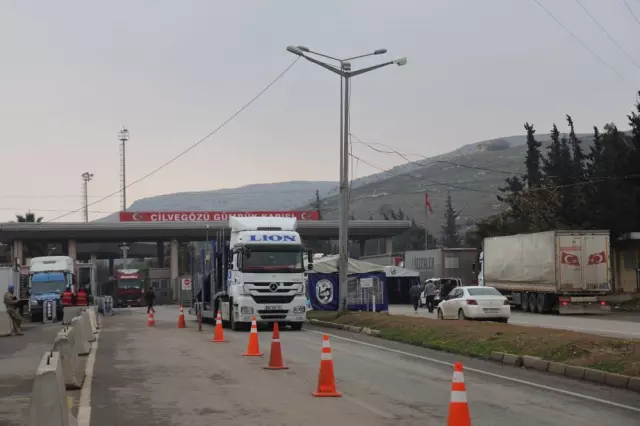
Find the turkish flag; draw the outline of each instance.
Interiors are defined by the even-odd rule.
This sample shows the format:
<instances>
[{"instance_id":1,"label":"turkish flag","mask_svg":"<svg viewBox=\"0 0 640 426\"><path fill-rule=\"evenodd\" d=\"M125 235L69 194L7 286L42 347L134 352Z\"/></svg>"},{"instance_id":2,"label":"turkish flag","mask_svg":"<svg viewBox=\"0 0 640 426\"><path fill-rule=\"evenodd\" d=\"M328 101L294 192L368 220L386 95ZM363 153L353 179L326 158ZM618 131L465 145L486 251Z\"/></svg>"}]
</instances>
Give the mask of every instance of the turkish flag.
<instances>
[{"instance_id":1,"label":"turkish flag","mask_svg":"<svg viewBox=\"0 0 640 426\"><path fill-rule=\"evenodd\" d=\"M428 209L431 214L433 214L433 212L429 197L428 193L426 191L425 194L425 205Z\"/></svg>"},{"instance_id":2,"label":"turkish flag","mask_svg":"<svg viewBox=\"0 0 640 426\"><path fill-rule=\"evenodd\" d=\"M573 266L580 266L579 258L576 255L563 252L561 254L561 263L566 264Z\"/></svg>"},{"instance_id":3,"label":"turkish flag","mask_svg":"<svg viewBox=\"0 0 640 426\"><path fill-rule=\"evenodd\" d=\"M589 255L588 261L588 265L594 265L607 262L606 261L606 255L605 251L602 251L602 252Z\"/></svg>"}]
</instances>

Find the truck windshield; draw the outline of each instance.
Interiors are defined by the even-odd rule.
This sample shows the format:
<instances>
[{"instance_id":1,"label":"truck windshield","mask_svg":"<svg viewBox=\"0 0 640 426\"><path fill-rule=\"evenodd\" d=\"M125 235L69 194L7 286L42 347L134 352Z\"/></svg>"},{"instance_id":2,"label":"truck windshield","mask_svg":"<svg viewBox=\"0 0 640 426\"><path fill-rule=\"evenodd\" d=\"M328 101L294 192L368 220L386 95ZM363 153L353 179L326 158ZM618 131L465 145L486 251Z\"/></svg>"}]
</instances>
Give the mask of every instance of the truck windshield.
<instances>
[{"instance_id":1,"label":"truck windshield","mask_svg":"<svg viewBox=\"0 0 640 426\"><path fill-rule=\"evenodd\" d=\"M48 293L63 293L66 287L66 282L64 273L54 273L45 272L41 273L35 273L31 278L31 295L40 295Z\"/></svg>"},{"instance_id":2,"label":"truck windshield","mask_svg":"<svg viewBox=\"0 0 640 426\"><path fill-rule=\"evenodd\" d=\"M118 288L121 289L140 289L141 287L141 280L137 279L127 279L123 280L118 280Z\"/></svg>"},{"instance_id":3,"label":"truck windshield","mask_svg":"<svg viewBox=\"0 0 640 426\"><path fill-rule=\"evenodd\" d=\"M243 252L242 265L242 271L247 272L303 272L303 256L300 248L291 248L257 247Z\"/></svg>"}]
</instances>

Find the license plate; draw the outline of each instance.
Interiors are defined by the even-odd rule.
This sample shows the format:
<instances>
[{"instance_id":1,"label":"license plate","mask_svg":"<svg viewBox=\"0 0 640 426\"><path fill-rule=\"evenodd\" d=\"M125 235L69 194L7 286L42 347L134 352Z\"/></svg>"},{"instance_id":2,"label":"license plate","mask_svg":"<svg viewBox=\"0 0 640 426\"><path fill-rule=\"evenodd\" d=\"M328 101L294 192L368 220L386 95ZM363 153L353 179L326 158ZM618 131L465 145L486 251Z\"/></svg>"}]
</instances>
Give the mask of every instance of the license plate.
<instances>
[{"instance_id":1,"label":"license plate","mask_svg":"<svg viewBox=\"0 0 640 426\"><path fill-rule=\"evenodd\" d=\"M272 306L267 306L264 308L268 311L275 310L282 310L282 306L276 305L270 305Z\"/></svg>"},{"instance_id":2,"label":"license plate","mask_svg":"<svg viewBox=\"0 0 640 426\"><path fill-rule=\"evenodd\" d=\"M499 309L495 308L485 308L483 309L485 313L495 313L499 312Z\"/></svg>"}]
</instances>

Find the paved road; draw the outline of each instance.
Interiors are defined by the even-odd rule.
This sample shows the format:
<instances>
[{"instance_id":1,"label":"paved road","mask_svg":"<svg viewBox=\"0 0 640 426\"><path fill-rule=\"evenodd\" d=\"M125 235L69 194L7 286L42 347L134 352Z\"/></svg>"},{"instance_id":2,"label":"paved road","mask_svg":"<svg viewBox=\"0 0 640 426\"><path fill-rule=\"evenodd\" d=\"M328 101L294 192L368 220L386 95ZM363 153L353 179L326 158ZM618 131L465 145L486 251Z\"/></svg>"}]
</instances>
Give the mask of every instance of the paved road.
<instances>
[{"instance_id":1,"label":"paved road","mask_svg":"<svg viewBox=\"0 0 640 426\"><path fill-rule=\"evenodd\" d=\"M630 314L614 314L599 316L568 316L535 314L520 312L514 309L510 321L511 324L518 325L570 330L599 335L622 338L636 339L640 339L640 315ZM407 305L391 305L389 311L392 315L414 315L412 306ZM436 319L436 312L430 314L426 308L419 308L419 315L421 316Z\"/></svg>"},{"instance_id":2,"label":"paved road","mask_svg":"<svg viewBox=\"0 0 640 426\"><path fill-rule=\"evenodd\" d=\"M0 337L0 425L7 426L21 426L27 413L35 374L40 361L45 352L52 348L56 334L61 329L61 325L51 325L33 324L26 321L23 325L24 336ZM71 397L71 404L77 401L78 391L67 394Z\"/></svg>"},{"instance_id":3,"label":"paved road","mask_svg":"<svg viewBox=\"0 0 640 426\"><path fill-rule=\"evenodd\" d=\"M269 371L262 369L267 359L245 358L239 355L246 349L247 333L225 331L229 343L210 344L212 327L206 324L200 334L191 320L187 329L177 329L177 308L158 307L156 328L147 328L145 313L139 309L121 310L117 315L104 319L99 341L91 391L91 426L209 425L218 422L230 425L417 425L441 425L446 423L452 372L451 362L458 360L452 355L342 332L331 331L338 387L345 397L333 399L314 398L309 394L315 389L319 363L322 330L310 328L302 332L284 331L281 336L285 362L291 369L284 371ZM640 395L620 390L470 359L461 358L466 367L466 381L474 426L558 426L567 424L637 426L640 413ZM270 332L260 332L261 349L268 354Z\"/></svg>"}]
</instances>

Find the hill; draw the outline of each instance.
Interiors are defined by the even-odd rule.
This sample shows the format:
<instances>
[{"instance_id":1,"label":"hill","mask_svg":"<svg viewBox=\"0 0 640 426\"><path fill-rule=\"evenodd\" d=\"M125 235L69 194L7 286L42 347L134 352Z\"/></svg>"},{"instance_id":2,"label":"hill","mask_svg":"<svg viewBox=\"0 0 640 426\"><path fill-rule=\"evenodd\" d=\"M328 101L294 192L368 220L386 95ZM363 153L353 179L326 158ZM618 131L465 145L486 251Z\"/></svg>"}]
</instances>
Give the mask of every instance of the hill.
<instances>
[{"instance_id":1,"label":"hill","mask_svg":"<svg viewBox=\"0 0 640 426\"><path fill-rule=\"evenodd\" d=\"M385 211L402 209L410 218L427 225L430 232L439 235L447 192L451 189L454 207L461 212L459 222L464 229L479 219L499 212L503 207L497 200L498 188L504 186L505 177L524 172L525 135L517 135L467 144L448 153L404 164L383 172L353 180L350 201L350 213L358 219L382 218ZM315 190L320 191L322 216L326 219L338 219L338 196L337 183L328 181L290 181L285 182L249 185L243 187L208 191L168 194L137 200L129 207L130 211L223 210L263 210L314 209ZM434 213L426 222L424 204L425 191L429 194ZM580 135L586 150L591 140L589 135ZM548 135L537 135L538 140L543 141L543 151L548 141ZM118 221L118 215L110 215L99 221Z\"/></svg>"}]
</instances>

